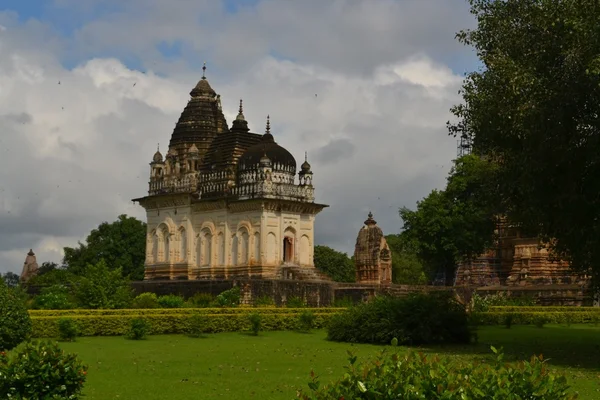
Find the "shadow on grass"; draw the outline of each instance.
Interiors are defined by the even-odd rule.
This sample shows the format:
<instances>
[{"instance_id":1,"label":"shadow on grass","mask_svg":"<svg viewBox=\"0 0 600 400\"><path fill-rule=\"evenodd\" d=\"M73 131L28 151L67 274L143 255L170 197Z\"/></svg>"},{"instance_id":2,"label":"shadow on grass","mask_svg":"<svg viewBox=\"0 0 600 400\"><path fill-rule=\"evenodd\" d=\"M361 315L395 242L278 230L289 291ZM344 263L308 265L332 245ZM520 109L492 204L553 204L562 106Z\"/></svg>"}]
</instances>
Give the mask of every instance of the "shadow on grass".
<instances>
[{"instance_id":1,"label":"shadow on grass","mask_svg":"<svg viewBox=\"0 0 600 400\"><path fill-rule=\"evenodd\" d=\"M542 328L531 326L514 326L509 329L502 327L482 327L477 330L479 340L477 344L465 345L423 346L418 350L428 353L436 353L440 354L474 356L475 359L492 357L490 347L503 348L507 361L524 360L529 360L532 355L542 355L551 365L594 370L600 370L600 329L589 326L575 325L570 327L555 325L550 325Z\"/></svg>"}]
</instances>

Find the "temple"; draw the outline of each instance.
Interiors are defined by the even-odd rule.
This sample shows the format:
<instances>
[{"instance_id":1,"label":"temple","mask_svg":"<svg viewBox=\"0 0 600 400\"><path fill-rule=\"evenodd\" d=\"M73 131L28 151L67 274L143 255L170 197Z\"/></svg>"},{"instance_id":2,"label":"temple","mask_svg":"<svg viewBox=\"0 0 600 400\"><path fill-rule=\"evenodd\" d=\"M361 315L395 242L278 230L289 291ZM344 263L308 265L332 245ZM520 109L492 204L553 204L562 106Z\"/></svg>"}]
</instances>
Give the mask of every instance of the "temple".
<instances>
[{"instance_id":1,"label":"temple","mask_svg":"<svg viewBox=\"0 0 600 400\"><path fill-rule=\"evenodd\" d=\"M381 229L373 218L373 214L369 212L368 217L363 226L358 233L355 248L354 257L356 272L356 282L367 284L392 284L392 265L391 252Z\"/></svg>"},{"instance_id":2,"label":"temple","mask_svg":"<svg viewBox=\"0 0 600 400\"><path fill-rule=\"evenodd\" d=\"M37 275L39 268L36 258L35 253L30 249L26 257L20 277L20 282L24 283L28 282L31 278Z\"/></svg>"},{"instance_id":3,"label":"temple","mask_svg":"<svg viewBox=\"0 0 600 400\"><path fill-rule=\"evenodd\" d=\"M237 116L229 128L222 110L220 96L214 91L203 73L202 78L190 93L191 97L174 128L165 158L157 148L150 164L150 177L148 195L134 200L145 208L148 224L145 269L145 279L226 279L238 277L293 279L324 278L314 267L314 218L326 205L315 203L313 173L306 157L298 173L296 160L290 152L276 142L267 116L265 134L252 133L245 118L241 99Z\"/></svg>"}]
</instances>

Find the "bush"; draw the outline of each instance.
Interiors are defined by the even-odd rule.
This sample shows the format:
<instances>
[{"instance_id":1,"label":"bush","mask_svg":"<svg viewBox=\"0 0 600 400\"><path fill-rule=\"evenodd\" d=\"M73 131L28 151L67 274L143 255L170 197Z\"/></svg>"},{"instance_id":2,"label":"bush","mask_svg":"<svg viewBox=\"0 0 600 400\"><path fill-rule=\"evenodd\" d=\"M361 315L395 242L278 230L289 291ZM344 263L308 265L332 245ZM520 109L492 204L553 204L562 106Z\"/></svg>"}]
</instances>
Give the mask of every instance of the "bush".
<instances>
[{"instance_id":1,"label":"bush","mask_svg":"<svg viewBox=\"0 0 600 400\"><path fill-rule=\"evenodd\" d=\"M193 307L203 308L207 308L211 306L211 305L214 301L214 297L212 294L208 293L195 293L194 296L189 299L188 300L188 304Z\"/></svg>"},{"instance_id":2,"label":"bush","mask_svg":"<svg viewBox=\"0 0 600 400\"><path fill-rule=\"evenodd\" d=\"M254 306L257 307L270 307L275 306L275 302L271 296L262 296L257 298L254 302Z\"/></svg>"},{"instance_id":3,"label":"bush","mask_svg":"<svg viewBox=\"0 0 600 400\"><path fill-rule=\"evenodd\" d=\"M64 317L59 319L57 323L58 327L59 339L65 341L75 341L78 334L78 329L77 325L73 319Z\"/></svg>"},{"instance_id":4,"label":"bush","mask_svg":"<svg viewBox=\"0 0 600 400\"><path fill-rule=\"evenodd\" d=\"M511 313L510 313L506 315L504 319L504 324L507 329L510 329L513 323L514 317L515 316Z\"/></svg>"},{"instance_id":5,"label":"bush","mask_svg":"<svg viewBox=\"0 0 600 400\"><path fill-rule=\"evenodd\" d=\"M337 299L335 299L332 305L334 307L344 307L342 308L350 307L354 306L354 302L352 298L347 296Z\"/></svg>"},{"instance_id":6,"label":"bush","mask_svg":"<svg viewBox=\"0 0 600 400\"><path fill-rule=\"evenodd\" d=\"M159 307L158 296L154 293L148 292L144 292L134 298L132 302L132 308L137 309L151 309Z\"/></svg>"},{"instance_id":7,"label":"bush","mask_svg":"<svg viewBox=\"0 0 600 400\"><path fill-rule=\"evenodd\" d=\"M286 307L291 308L301 308L306 307L306 304L302 298L295 296L291 296L293 297L288 298L286 302Z\"/></svg>"},{"instance_id":8,"label":"bush","mask_svg":"<svg viewBox=\"0 0 600 400\"><path fill-rule=\"evenodd\" d=\"M328 325L328 339L336 341L388 344L395 337L402 344L468 343L472 336L465 307L456 301L450 293L432 293L430 294L413 294L399 298L384 296L375 297L372 301L355 306L342 313L333 316Z\"/></svg>"},{"instance_id":9,"label":"bush","mask_svg":"<svg viewBox=\"0 0 600 400\"><path fill-rule=\"evenodd\" d=\"M182 296L172 295L166 295L158 297L158 303L160 307L165 308L180 308L184 307L185 301Z\"/></svg>"},{"instance_id":10,"label":"bush","mask_svg":"<svg viewBox=\"0 0 600 400\"><path fill-rule=\"evenodd\" d=\"M534 317L534 325L539 328L543 328L545 325L545 324L549 322L549 320L546 316L542 315L537 315L539 316Z\"/></svg>"},{"instance_id":11,"label":"bush","mask_svg":"<svg viewBox=\"0 0 600 400\"><path fill-rule=\"evenodd\" d=\"M69 288L64 285L59 284L48 287L42 289L39 295L34 297L33 306L34 308L39 309L63 310L76 308L71 295Z\"/></svg>"},{"instance_id":12,"label":"bush","mask_svg":"<svg viewBox=\"0 0 600 400\"><path fill-rule=\"evenodd\" d=\"M475 292L473 295L471 301L471 309L475 312L487 312L491 307L506 306L534 306L536 303L535 298L526 296L518 297L508 297L508 295L502 292L499 293L481 296Z\"/></svg>"},{"instance_id":13,"label":"bush","mask_svg":"<svg viewBox=\"0 0 600 400\"><path fill-rule=\"evenodd\" d=\"M126 338L133 340L145 340L150 329L149 325L145 319L139 318L135 318L130 321L129 329L126 334Z\"/></svg>"},{"instance_id":14,"label":"bush","mask_svg":"<svg viewBox=\"0 0 600 400\"><path fill-rule=\"evenodd\" d=\"M535 325L541 316L546 321L543 323L564 324L568 322L581 324L594 323L594 319L600 316L600 312L582 311L575 312L569 311L543 312L492 312L473 313L482 325L500 325L504 324L507 315L512 315L512 323L516 325Z\"/></svg>"},{"instance_id":15,"label":"bush","mask_svg":"<svg viewBox=\"0 0 600 400\"><path fill-rule=\"evenodd\" d=\"M216 306L221 307L235 307L239 306L241 297L241 293L240 288L236 286L230 289L224 291L217 296L214 302Z\"/></svg>"},{"instance_id":16,"label":"bush","mask_svg":"<svg viewBox=\"0 0 600 400\"><path fill-rule=\"evenodd\" d=\"M309 310L306 310L301 313L300 314L298 318L299 327L300 331L308 333L313 327L316 318L313 312Z\"/></svg>"},{"instance_id":17,"label":"bush","mask_svg":"<svg viewBox=\"0 0 600 400\"><path fill-rule=\"evenodd\" d=\"M15 351L10 358L5 355L0 356L0 399L55 399L59 400L68 399L77 399L82 389L86 379L87 369L77 358L75 354L67 354L62 351L57 344L49 341L41 342L33 341Z\"/></svg>"},{"instance_id":18,"label":"bush","mask_svg":"<svg viewBox=\"0 0 600 400\"><path fill-rule=\"evenodd\" d=\"M529 362L520 362L514 365L504 363L503 354L492 347L497 356L492 363L470 364L462 364L450 358L429 357L411 352L401 355L382 352L377 359L355 367L356 357L350 352L350 365L346 367L347 371L342 379L332 384L321 386L314 372L311 373L312 380L308 384L310 392L299 391L298 397L303 400L376 399L439 399L452 400L475 399L514 399L571 400L576 399L576 395L569 394L567 380L563 375L554 374L544 364L542 357L533 356Z\"/></svg>"},{"instance_id":19,"label":"bush","mask_svg":"<svg viewBox=\"0 0 600 400\"><path fill-rule=\"evenodd\" d=\"M197 338L201 337L206 330L207 324L208 324L207 317L203 315L197 314L193 314L189 319L189 326L187 332L188 336L193 338Z\"/></svg>"},{"instance_id":20,"label":"bush","mask_svg":"<svg viewBox=\"0 0 600 400\"><path fill-rule=\"evenodd\" d=\"M80 305L85 308L98 309L112 309L127 308L130 304L133 291L130 287L128 280L122 277L121 269L110 270L103 259L95 265L88 264L83 275L74 282L73 290L75 297Z\"/></svg>"},{"instance_id":21,"label":"bush","mask_svg":"<svg viewBox=\"0 0 600 400\"><path fill-rule=\"evenodd\" d=\"M251 331L256 337L261 329L262 316L258 313L252 313L248 315L248 319L250 323L251 327Z\"/></svg>"},{"instance_id":22,"label":"bush","mask_svg":"<svg viewBox=\"0 0 600 400\"><path fill-rule=\"evenodd\" d=\"M12 289L7 288L3 283L0 283L0 351L11 350L23 341L28 339L32 331L32 324L28 313L24 304L20 298L14 294Z\"/></svg>"}]
</instances>

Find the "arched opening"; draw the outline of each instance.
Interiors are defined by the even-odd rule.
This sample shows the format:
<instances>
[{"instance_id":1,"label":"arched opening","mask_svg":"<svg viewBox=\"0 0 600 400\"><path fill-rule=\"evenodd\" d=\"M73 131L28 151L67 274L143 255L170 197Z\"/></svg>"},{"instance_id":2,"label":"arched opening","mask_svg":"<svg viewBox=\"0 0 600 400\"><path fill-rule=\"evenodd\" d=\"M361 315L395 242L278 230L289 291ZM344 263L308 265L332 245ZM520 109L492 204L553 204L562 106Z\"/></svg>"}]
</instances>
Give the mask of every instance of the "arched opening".
<instances>
[{"instance_id":1,"label":"arched opening","mask_svg":"<svg viewBox=\"0 0 600 400\"><path fill-rule=\"evenodd\" d=\"M203 237L203 248L204 248L203 252L204 256L203 263L204 266L211 266L212 264L212 235L209 231L205 231Z\"/></svg>"},{"instance_id":2,"label":"arched opening","mask_svg":"<svg viewBox=\"0 0 600 400\"><path fill-rule=\"evenodd\" d=\"M275 234L271 232L269 232L267 238L267 262L271 264L276 263L278 258L278 248L279 248Z\"/></svg>"},{"instance_id":3,"label":"arched opening","mask_svg":"<svg viewBox=\"0 0 600 400\"><path fill-rule=\"evenodd\" d=\"M180 246L179 257L180 261L185 261L187 258L187 234L185 228L181 228L180 231Z\"/></svg>"},{"instance_id":4,"label":"arched opening","mask_svg":"<svg viewBox=\"0 0 600 400\"><path fill-rule=\"evenodd\" d=\"M224 237L223 233L219 233L217 237L217 245L218 257L218 261L221 266L225 265L225 253L226 255Z\"/></svg>"},{"instance_id":5,"label":"arched opening","mask_svg":"<svg viewBox=\"0 0 600 400\"><path fill-rule=\"evenodd\" d=\"M154 263L158 262L158 252L159 242L159 238L156 232L152 232L152 260Z\"/></svg>"},{"instance_id":6,"label":"arched opening","mask_svg":"<svg viewBox=\"0 0 600 400\"><path fill-rule=\"evenodd\" d=\"M283 241L283 258L284 262L289 263L293 262L294 256L294 254L293 239L289 237L285 237Z\"/></svg>"},{"instance_id":7,"label":"arched opening","mask_svg":"<svg viewBox=\"0 0 600 400\"><path fill-rule=\"evenodd\" d=\"M300 240L299 255L299 263L302 265L309 265L310 263L310 242L307 236L303 235Z\"/></svg>"},{"instance_id":8,"label":"arched opening","mask_svg":"<svg viewBox=\"0 0 600 400\"><path fill-rule=\"evenodd\" d=\"M165 262L169 262L170 258L170 239L169 234L168 232L164 232L164 249L163 258Z\"/></svg>"},{"instance_id":9,"label":"arched opening","mask_svg":"<svg viewBox=\"0 0 600 400\"><path fill-rule=\"evenodd\" d=\"M249 256L249 237L248 233L244 228L241 232L240 237L241 241L240 245L241 257L241 265L246 265L248 264Z\"/></svg>"},{"instance_id":10,"label":"arched opening","mask_svg":"<svg viewBox=\"0 0 600 400\"><path fill-rule=\"evenodd\" d=\"M260 234L257 232L255 232L254 237L254 253L253 255L255 263L259 264L261 260L260 253Z\"/></svg>"},{"instance_id":11,"label":"arched opening","mask_svg":"<svg viewBox=\"0 0 600 400\"><path fill-rule=\"evenodd\" d=\"M238 263L238 239L237 235L234 235L232 239L231 256L232 257L231 264L233 265L237 265Z\"/></svg>"}]
</instances>

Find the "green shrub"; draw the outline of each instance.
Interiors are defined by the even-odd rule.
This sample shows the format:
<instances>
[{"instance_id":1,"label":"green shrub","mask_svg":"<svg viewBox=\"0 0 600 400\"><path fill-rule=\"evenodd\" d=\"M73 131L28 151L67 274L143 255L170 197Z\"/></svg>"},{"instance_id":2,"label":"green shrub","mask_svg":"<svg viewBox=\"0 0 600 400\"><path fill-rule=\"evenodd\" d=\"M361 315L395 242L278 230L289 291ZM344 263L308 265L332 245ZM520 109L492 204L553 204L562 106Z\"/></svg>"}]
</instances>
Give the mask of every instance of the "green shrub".
<instances>
[{"instance_id":1,"label":"green shrub","mask_svg":"<svg viewBox=\"0 0 600 400\"><path fill-rule=\"evenodd\" d=\"M208 323L206 315L194 314L189 319L189 325L187 331L188 336L194 338L198 338L202 336L206 330Z\"/></svg>"},{"instance_id":2,"label":"green shrub","mask_svg":"<svg viewBox=\"0 0 600 400\"><path fill-rule=\"evenodd\" d=\"M32 331L32 325L30 317L24 304L20 298L14 294L13 290L8 288L2 283L0 283L0 351L11 350L23 341L28 339Z\"/></svg>"},{"instance_id":3,"label":"green shrub","mask_svg":"<svg viewBox=\"0 0 600 400\"><path fill-rule=\"evenodd\" d=\"M477 293L474 293L471 300L471 309L475 312L487 312L491 307L504 306L533 306L536 304L536 300L532 297L527 296L515 297L509 297L504 291L496 294L490 294L482 296Z\"/></svg>"},{"instance_id":4,"label":"green shrub","mask_svg":"<svg viewBox=\"0 0 600 400\"><path fill-rule=\"evenodd\" d=\"M210 307L214 300L214 296L212 294L208 293L195 293L194 296L189 299L188 300L188 304L194 307L202 308L206 308Z\"/></svg>"},{"instance_id":5,"label":"green shrub","mask_svg":"<svg viewBox=\"0 0 600 400\"><path fill-rule=\"evenodd\" d=\"M510 313L509 313L505 316L504 320L504 324L507 329L510 329L513 323L514 318L514 314Z\"/></svg>"},{"instance_id":6,"label":"green shrub","mask_svg":"<svg viewBox=\"0 0 600 400\"><path fill-rule=\"evenodd\" d=\"M35 296L33 303L33 307L37 309L59 310L63 310L76 308L68 287L59 284L44 288L43 288L38 296Z\"/></svg>"},{"instance_id":7,"label":"green shrub","mask_svg":"<svg viewBox=\"0 0 600 400\"><path fill-rule=\"evenodd\" d=\"M76 299L81 307L93 309L116 309L125 308L130 305L133 292L129 284L128 280L122 277L121 268L110 270L103 259L101 261L94 265L89 264L85 269L84 275L78 278L73 284L73 291Z\"/></svg>"},{"instance_id":8,"label":"green shrub","mask_svg":"<svg viewBox=\"0 0 600 400\"><path fill-rule=\"evenodd\" d=\"M130 321L129 329L126 334L126 338L133 340L145 340L150 329L149 325L145 319L141 318L135 318Z\"/></svg>"},{"instance_id":9,"label":"green shrub","mask_svg":"<svg viewBox=\"0 0 600 400\"><path fill-rule=\"evenodd\" d=\"M467 314L464 306L457 302L450 293L441 292L428 294L412 294L405 297L376 296L371 302L360 304L332 317L328 325L328 339L336 341L388 344L393 338L397 338L401 344L464 343L471 341L472 335Z\"/></svg>"},{"instance_id":10,"label":"green shrub","mask_svg":"<svg viewBox=\"0 0 600 400\"><path fill-rule=\"evenodd\" d=\"M534 319L533 321L535 326L539 328L543 328L549 321L549 319L544 315L537 315Z\"/></svg>"},{"instance_id":11,"label":"green shrub","mask_svg":"<svg viewBox=\"0 0 600 400\"><path fill-rule=\"evenodd\" d=\"M301 313L300 314L298 318L298 323L300 331L308 333L313 327L315 320L315 315L312 311L308 310L306 310Z\"/></svg>"},{"instance_id":12,"label":"green shrub","mask_svg":"<svg viewBox=\"0 0 600 400\"><path fill-rule=\"evenodd\" d=\"M271 296L262 296L255 299L254 304L255 307L266 307L275 306L275 302Z\"/></svg>"},{"instance_id":13,"label":"green shrub","mask_svg":"<svg viewBox=\"0 0 600 400\"><path fill-rule=\"evenodd\" d=\"M158 296L154 293L148 292L144 292L134 298L132 302L132 308L137 309L153 309L159 307Z\"/></svg>"},{"instance_id":14,"label":"green shrub","mask_svg":"<svg viewBox=\"0 0 600 400\"><path fill-rule=\"evenodd\" d=\"M293 309L291 308L277 308L273 307L255 308L238 307L226 308L219 308L214 307L210 308L192 308L170 309L118 309L114 310L102 309L47 310L28 310L31 317L39 317L80 316L99 316L103 315L107 316L112 315L116 316L133 315L154 315L159 314L163 315L172 314L193 314L197 313L204 314L242 314L247 315L248 313L255 312L273 314L297 314L305 310L304 308ZM346 310L341 308L320 308L312 310L320 314L334 314L342 312Z\"/></svg>"},{"instance_id":15,"label":"green shrub","mask_svg":"<svg viewBox=\"0 0 600 400\"><path fill-rule=\"evenodd\" d=\"M343 307L345 308L354 306L354 302L352 298L348 296L343 297L335 299L332 305L334 307Z\"/></svg>"},{"instance_id":16,"label":"green shrub","mask_svg":"<svg viewBox=\"0 0 600 400\"><path fill-rule=\"evenodd\" d=\"M519 362L515 365L507 364L503 361L503 353L491 348L498 355L492 363L464 364L449 358L430 357L412 352L405 354L389 354L384 350L377 359L355 367L356 357L350 352L349 364L342 379L332 384L321 386L315 373L311 371L310 392L300 391L297 396L303 400L376 399L386 400L391 399L439 399L450 400L483 399L526 399L553 400L576 400L576 395L568 393L569 386L565 377L551 372L544 363L542 357L532 357L530 362Z\"/></svg>"},{"instance_id":17,"label":"green shrub","mask_svg":"<svg viewBox=\"0 0 600 400\"><path fill-rule=\"evenodd\" d=\"M291 308L301 308L306 307L306 304L302 298L296 296L292 296L287 299L286 303L286 307Z\"/></svg>"},{"instance_id":18,"label":"green shrub","mask_svg":"<svg viewBox=\"0 0 600 400\"><path fill-rule=\"evenodd\" d=\"M298 316L301 310L290 310L286 313L281 313L279 308L263 309L245 308L247 309L218 309L219 313L206 313L202 311L215 309L198 309L187 312L191 309L167 309L171 313L163 314L152 313L140 314L125 313L121 315L80 315L74 314L70 316L78 325L80 336L113 336L124 335L128 333L131 320L139 318L143 318L149 325L149 334L185 334L189 332L190 317L196 313L207 318L204 332L208 333L246 331L250 329L248 314L255 312L262 316L261 329L265 331L286 330L298 330ZM33 337L58 337L57 321L66 315L57 316L35 316L31 319L33 326ZM320 309L315 314L315 329L323 328L335 313ZM137 310L141 312L157 310ZM92 311L90 310L75 310L79 311ZM221 311L232 311L230 313ZM180 310L180 313L173 313Z\"/></svg>"},{"instance_id":19,"label":"green shrub","mask_svg":"<svg viewBox=\"0 0 600 400\"><path fill-rule=\"evenodd\" d=\"M251 327L251 331L256 337L261 329L262 316L258 313L252 313L248 315L248 319L250 323Z\"/></svg>"},{"instance_id":20,"label":"green shrub","mask_svg":"<svg viewBox=\"0 0 600 400\"><path fill-rule=\"evenodd\" d=\"M87 367L78 360L75 354L67 354L62 351L57 344L49 341L41 342L30 342L19 348L9 357L4 354L0 356L0 399L52 399L61 400L78 399L86 379Z\"/></svg>"},{"instance_id":21,"label":"green shrub","mask_svg":"<svg viewBox=\"0 0 600 400\"><path fill-rule=\"evenodd\" d=\"M516 325L535 325L539 318L543 316L544 323L561 324L571 323L584 324L593 323L594 319L600 317L600 313L587 311L572 312L568 311L544 312L525 312L511 311L509 312L490 312L474 313L482 325L503 325L508 314L512 315L512 323Z\"/></svg>"},{"instance_id":22,"label":"green shrub","mask_svg":"<svg viewBox=\"0 0 600 400\"><path fill-rule=\"evenodd\" d=\"M240 288L236 286L230 289L224 291L218 295L215 299L214 304L219 307L235 307L239 306L241 297L241 292Z\"/></svg>"},{"instance_id":23,"label":"green shrub","mask_svg":"<svg viewBox=\"0 0 600 400\"><path fill-rule=\"evenodd\" d=\"M71 318L64 317L59 319L57 323L59 336L59 339L63 341L75 341L78 334L78 328L76 322Z\"/></svg>"},{"instance_id":24,"label":"green shrub","mask_svg":"<svg viewBox=\"0 0 600 400\"><path fill-rule=\"evenodd\" d=\"M158 297L158 303L160 307L165 308L180 308L184 307L185 301L182 296L172 295L165 295Z\"/></svg>"}]
</instances>

